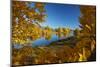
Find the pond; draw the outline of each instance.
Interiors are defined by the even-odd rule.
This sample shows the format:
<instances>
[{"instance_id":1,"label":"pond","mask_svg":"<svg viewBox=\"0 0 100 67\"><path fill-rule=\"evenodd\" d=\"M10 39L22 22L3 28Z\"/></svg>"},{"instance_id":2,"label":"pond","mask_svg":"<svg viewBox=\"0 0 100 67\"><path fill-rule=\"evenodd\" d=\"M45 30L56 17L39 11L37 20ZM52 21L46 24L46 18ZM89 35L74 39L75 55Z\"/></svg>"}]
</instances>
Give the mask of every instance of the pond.
<instances>
[{"instance_id":1,"label":"pond","mask_svg":"<svg viewBox=\"0 0 100 67\"><path fill-rule=\"evenodd\" d=\"M44 38L43 37L32 42L32 46L34 47L35 46L43 46L48 45L53 42L59 40L64 39L68 37L73 36L73 32L69 32L71 33L69 35L65 37L60 37L60 39L57 35L53 34L50 40L47 40Z\"/></svg>"},{"instance_id":2,"label":"pond","mask_svg":"<svg viewBox=\"0 0 100 67\"><path fill-rule=\"evenodd\" d=\"M73 36L73 31L71 31L69 35L65 37L66 36L62 37L58 37L57 35L53 34L50 40L47 40L43 37L38 39L34 41L32 41L32 45L30 46L34 47L39 46L43 46L48 45L53 42L56 41L67 38L68 37ZM13 48L19 48L24 47L18 44L17 44L13 46L15 47Z\"/></svg>"},{"instance_id":3,"label":"pond","mask_svg":"<svg viewBox=\"0 0 100 67\"><path fill-rule=\"evenodd\" d=\"M47 40L44 38L43 37L34 41L33 40L32 46L40 46L49 45L51 42L59 40L59 37L56 35L52 35L51 39L49 40Z\"/></svg>"}]
</instances>

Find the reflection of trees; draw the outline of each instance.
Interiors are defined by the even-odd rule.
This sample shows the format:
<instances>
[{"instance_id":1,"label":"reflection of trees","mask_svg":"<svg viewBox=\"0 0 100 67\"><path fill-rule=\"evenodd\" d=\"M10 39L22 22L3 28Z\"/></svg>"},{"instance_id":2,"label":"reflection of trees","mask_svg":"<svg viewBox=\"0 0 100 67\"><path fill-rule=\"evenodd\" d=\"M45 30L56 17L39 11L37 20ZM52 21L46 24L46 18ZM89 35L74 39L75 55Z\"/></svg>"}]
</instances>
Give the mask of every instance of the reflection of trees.
<instances>
[{"instance_id":1,"label":"reflection of trees","mask_svg":"<svg viewBox=\"0 0 100 67\"><path fill-rule=\"evenodd\" d=\"M68 28L60 28L60 27L56 29L55 28L56 34L58 37L63 37L64 36L65 37L69 35L70 33L70 29Z\"/></svg>"},{"instance_id":2,"label":"reflection of trees","mask_svg":"<svg viewBox=\"0 0 100 67\"><path fill-rule=\"evenodd\" d=\"M49 26L45 26L47 27L44 27L43 32L43 36L41 36L48 40L50 40L53 33L53 31Z\"/></svg>"}]
</instances>

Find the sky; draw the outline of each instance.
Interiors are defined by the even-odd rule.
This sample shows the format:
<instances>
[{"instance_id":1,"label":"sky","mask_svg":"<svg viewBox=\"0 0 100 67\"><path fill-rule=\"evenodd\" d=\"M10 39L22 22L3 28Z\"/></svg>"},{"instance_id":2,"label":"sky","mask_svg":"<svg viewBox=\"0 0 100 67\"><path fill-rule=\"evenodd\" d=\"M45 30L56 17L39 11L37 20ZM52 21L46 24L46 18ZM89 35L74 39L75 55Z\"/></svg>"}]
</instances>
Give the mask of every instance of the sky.
<instances>
[{"instance_id":1,"label":"sky","mask_svg":"<svg viewBox=\"0 0 100 67\"><path fill-rule=\"evenodd\" d=\"M72 29L79 28L79 22L80 10L79 6L80 7L79 5L65 4L50 3L49 3L46 3L45 7L47 16L45 19L45 22L40 25L45 26L49 26L55 29L55 28L62 27L68 27ZM34 4L31 4L32 7Z\"/></svg>"}]
</instances>

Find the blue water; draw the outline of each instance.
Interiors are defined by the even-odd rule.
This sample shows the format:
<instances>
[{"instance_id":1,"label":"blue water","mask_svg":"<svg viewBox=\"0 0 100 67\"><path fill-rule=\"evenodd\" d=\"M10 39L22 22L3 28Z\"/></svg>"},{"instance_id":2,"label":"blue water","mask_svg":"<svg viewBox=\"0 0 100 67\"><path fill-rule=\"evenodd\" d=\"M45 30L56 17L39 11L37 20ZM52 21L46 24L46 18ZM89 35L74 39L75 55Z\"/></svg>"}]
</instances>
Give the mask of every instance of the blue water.
<instances>
[{"instance_id":1,"label":"blue water","mask_svg":"<svg viewBox=\"0 0 100 67\"><path fill-rule=\"evenodd\" d=\"M56 35L52 35L51 39L49 40L47 40L44 38L43 37L32 42L32 47L38 46L42 46L49 45L51 42L59 40L59 37ZM19 44L15 44L14 47L14 48L18 48L17 49L24 47Z\"/></svg>"},{"instance_id":2,"label":"blue water","mask_svg":"<svg viewBox=\"0 0 100 67\"><path fill-rule=\"evenodd\" d=\"M52 42L55 41L66 38L72 36L73 36L73 31L71 31L69 35L69 36L59 38L57 35L53 34L50 40L47 40L44 38L43 37L32 42L32 46L34 47L35 46L41 46L48 45Z\"/></svg>"},{"instance_id":3,"label":"blue water","mask_svg":"<svg viewBox=\"0 0 100 67\"><path fill-rule=\"evenodd\" d=\"M13 44L14 48L15 48L19 49L23 47L19 44L15 44L14 46Z\"/></svg>"},{"instance_id":4,"label":"blue water","mask_svg":"<svg viewBox=\"0 0 100 67\"><path fill-rule=\"evenodd\" d=\"M57 35L53 34L50 40L47 40L44 38L43 37L36 40L32 42L32 47L39 46L43 46L48 45L52 42L63 39L68 37L73 36L73 31L72 31L69 36L63 37L61 38L60 39ZM22 46L18 44L14 45L15 48L22 48Z\"/></svg>"},{"instance_id":5,"label":"blue water","mask_svg":"<svg viewBox=\"0 0 100 67\"><path fill-rule=\"evenodd\" d=\"M44 38L43 37L34 41L33 40L32 46L40 46L43 45L41 46L45 45L49 45L51 42L59 40L59 37L56 35L52 35L51 39L49 40L47 40Z\"/></svg>"}]
</instances>

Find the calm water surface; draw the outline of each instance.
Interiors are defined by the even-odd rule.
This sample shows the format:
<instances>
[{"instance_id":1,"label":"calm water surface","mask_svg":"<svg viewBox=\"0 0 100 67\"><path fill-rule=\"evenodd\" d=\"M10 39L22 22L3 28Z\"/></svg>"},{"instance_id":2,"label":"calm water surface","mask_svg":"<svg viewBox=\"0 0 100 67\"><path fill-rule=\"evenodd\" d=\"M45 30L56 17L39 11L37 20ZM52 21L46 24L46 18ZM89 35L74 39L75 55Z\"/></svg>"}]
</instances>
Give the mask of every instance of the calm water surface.
<instances>
[{"instance_id":1,"label":"calm water surface","mask_svg":"<svg viewBox=\"0 0 100 67\"><path fill-rule=\"evenodd\" d=\"M48 45L52 42L63 39L68 37L73 36L73 32L71 32L69 36L59 38L57 35L53 34L50 40L47 40L44 38L43 37L38 39L34 41L32 41L32 47L39 46L43 46ZM16 48L21 48L22 46L17 44L13 46Z\"/></svg>"}]
</instances>

